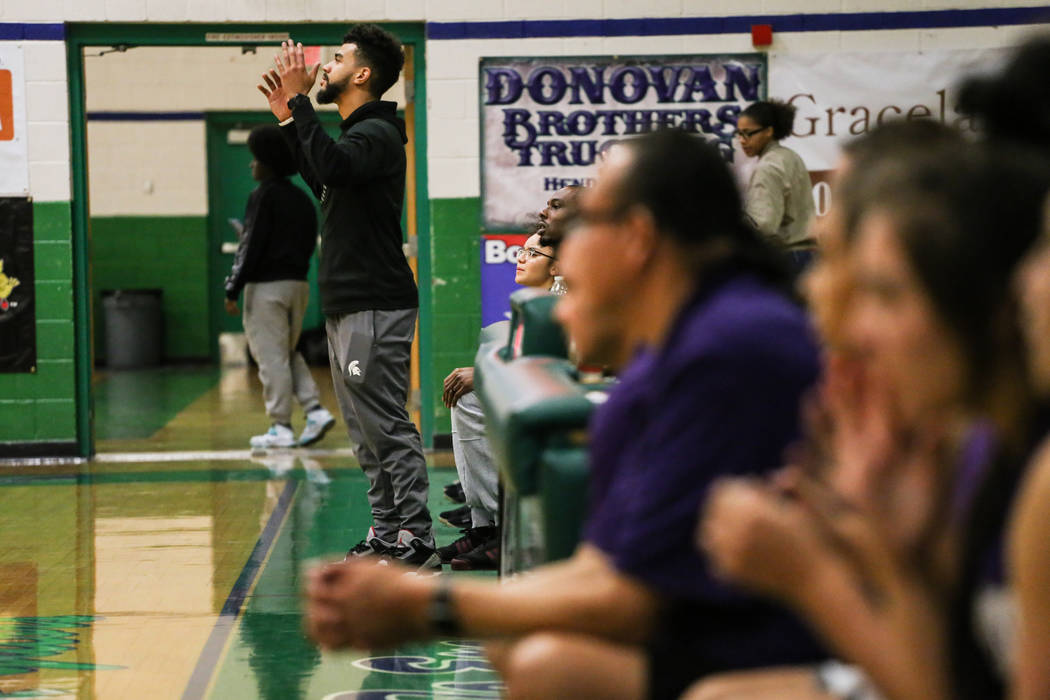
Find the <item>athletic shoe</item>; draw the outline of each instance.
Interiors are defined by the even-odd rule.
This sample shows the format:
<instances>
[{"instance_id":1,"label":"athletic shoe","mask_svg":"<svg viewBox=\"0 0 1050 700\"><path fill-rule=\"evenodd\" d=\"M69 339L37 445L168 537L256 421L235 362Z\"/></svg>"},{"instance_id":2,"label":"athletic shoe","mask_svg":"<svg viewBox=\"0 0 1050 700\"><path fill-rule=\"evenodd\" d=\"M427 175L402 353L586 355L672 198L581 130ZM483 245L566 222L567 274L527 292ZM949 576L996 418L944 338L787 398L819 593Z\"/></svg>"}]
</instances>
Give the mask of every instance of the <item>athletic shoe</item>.
<instances>
[{"instance_id":1,"label":"athletic shoe","mask_svg":"<svg viewBox=\"0 0 1050 700\"><path fill-rule=\"evenodd\" d=\"M465 503L465 494L461 482L457 481L445 486L443 489L445 496L451 501L455 503Z\"/></svg>"},{"instance_id":2,"label":"athletic shoe","mask_svg":"<svg viewBox=\"0 0 1050 700\"><path fill-rule=\"evenodd\" d=\"M357 557L368 557L373 556L388 557L393 556L398 548L398 543L390 543L379 538L375 533L374 527L370 527L368 533L367 537L349 550L345 558L349 559Z\"/></svg>"},{"instance_id":3,"label":"athletic shoe","mask_svg":"<svg viewBox=\"0 0 1050 700\"><path fill-rule=\"evenodd\" d=\"M474 528L468 527L461 530L462 536L450 544L436 549L443 564L449 563L456 557L467 553L493 536L496 529L493 525Z\"/></svg>"},{"instance_id":4,"label":"athletic shoe","mask_svg":"<svg viewBox=\"0 0 1050 700\"><path fill-rule=\"evenodd\" d=\"M275 423L270 428L268 432L261 435L254 436L250 438L250 446L254 448L283 448L292 447L296 445L295 435L289 427Z\"/></svg>"},{"instance_id":5,"label":"athletic shoe","mask_svg":"<svg viewBox=\"0 0 1050 700\"><path fill-rule=\"evenodd\" d=\"M439 520L451 527L458 528L470 527L472 522L470 508L469 506L464 506L439 513Z\"/></svg>"},{"instance_id":6,"label":"athletic shoe","mask_svg":"<svg viewBox=\"0 0 1050 700\"><path fill-rule=\"evenodd\" d=\"M407 530L402 530L399 534L398 545L393 554L394 558L419 573L440 573L442 566L442 562L436 550L428 545L420 538L415 536Z\"/></svg>"},{"instance_id":7,"label":"athletic shoe","mask_svg":"<svg viewBox=\"0 0 1050 700\"><path fill-rule=\"evenodd\" d=\"M452 559L450 563L451 569L459 571L486 570L498 570L500 565L500 538L497 530L496 534L470 551Z\"/></svg>"},{"instance_id":8,"label":"athletic shoe","mask_svg":"<svg viewBox=\"0 0 1050 700\"><path fill-rule=\"evenodd\" d=\"M329 411L322 406L309 412L306 416L306 424L298 440L298 445L304 447L317 442L322 439L329 429L335 425L335 419Z\"/></svg>"}]
</instances>

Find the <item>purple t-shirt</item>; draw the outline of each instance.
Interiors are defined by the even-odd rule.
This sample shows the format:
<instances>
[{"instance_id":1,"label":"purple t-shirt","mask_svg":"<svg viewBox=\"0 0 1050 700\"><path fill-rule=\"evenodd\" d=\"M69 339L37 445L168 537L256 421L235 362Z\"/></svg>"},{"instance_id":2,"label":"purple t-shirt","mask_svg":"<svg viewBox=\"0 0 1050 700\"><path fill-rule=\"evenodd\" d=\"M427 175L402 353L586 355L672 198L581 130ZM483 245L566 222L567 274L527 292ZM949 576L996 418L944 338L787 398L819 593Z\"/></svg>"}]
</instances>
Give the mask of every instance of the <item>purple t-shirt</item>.
<instances>
[{"instance_id":1,"label":"purple t-shirt","mask_svg":"<svg viewBox=\"0 0 1050 700\"><path fill-rule=\"evenodd\" d=\"M728 641L724 666L741 667L777 660L779 648L793 649L792 639L814 654L811 639L790 616L713 578L694 543L699 511L711 482L722 476L763 474L781 466L783 450L799 436L799 406L802 395L818 379L819 353L804 311L748 274L724 275L698 292L679 315L664 347L640 353L622 375L620 384L593 417L590 436L591 502L584 538L610 556L616 568L696 613L708 609L720 619L733 610L733 619L746 620L745 628L697 630L697 634L710 636L713 647ZM767 647L753 659L749 649Z\"/></svg>"}]
</instances>

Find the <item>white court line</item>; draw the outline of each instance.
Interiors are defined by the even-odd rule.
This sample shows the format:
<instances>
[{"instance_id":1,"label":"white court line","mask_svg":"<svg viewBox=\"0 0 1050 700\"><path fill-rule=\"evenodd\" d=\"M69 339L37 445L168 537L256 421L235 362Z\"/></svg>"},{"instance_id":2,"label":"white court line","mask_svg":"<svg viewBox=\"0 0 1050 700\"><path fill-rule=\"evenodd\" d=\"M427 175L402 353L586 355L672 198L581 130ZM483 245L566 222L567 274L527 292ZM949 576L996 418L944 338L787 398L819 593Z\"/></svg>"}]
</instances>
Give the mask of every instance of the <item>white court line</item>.
<instances>
[{"instance_id":1,"label":"white court line","mask_svg":"<svg viewBox=\"0 0 1050 700\"><path fill-rule=\"evenodd\" d=\"M169 462L213 461L250 461L253 457L286 456L313 458L336 457L354 457L353 451L349 448L318 450L295 448L255 451L241 449L237 450L158 452L128 452L96 454L91 461L106 463Z\"/></svg>"}]
</instances>

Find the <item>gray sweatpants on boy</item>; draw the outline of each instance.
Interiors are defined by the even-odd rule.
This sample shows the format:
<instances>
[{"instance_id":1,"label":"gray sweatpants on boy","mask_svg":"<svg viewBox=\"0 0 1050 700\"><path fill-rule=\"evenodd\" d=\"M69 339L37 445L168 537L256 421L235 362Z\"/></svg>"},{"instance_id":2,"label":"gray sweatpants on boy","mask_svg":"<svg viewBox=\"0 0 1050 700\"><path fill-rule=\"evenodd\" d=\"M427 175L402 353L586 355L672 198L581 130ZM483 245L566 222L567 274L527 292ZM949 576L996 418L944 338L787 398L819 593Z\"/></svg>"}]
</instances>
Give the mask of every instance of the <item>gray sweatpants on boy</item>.
<instances>
[{"instance_id":1,"label":"gray sweatpants on boy","mask_svg":"<svg viewBox=\"0 0 1050 700\"><path fill-rule=\"evenodd\" d=\"M484 414L476 393L472 391L461 396L451 412L453 450L458 474L463 487L466 503L471 509L472 527L494 526L498 521L498 472L485 431Z\"/></svg>"},{"instance_id":2,"label":"gray sweatpants on boy","mask_svg":"<svg viewBox=\"0 0 1050 700\"><path fill-rule=\"evenodd\" d=\"M368 494L376 535L387 542L395 542L399 529L407 529L430 546L434 546L431 517L428 507L429 482L420 436L406 409L411 352L417 309L363 311L326 319L333 384L339 405L359 462L370 483Z\"/></svg>"},{"instance_id":3,"label":"gray sweatpants on boy","mask_svg":"<svg viewBox=\"0 0 1050 700\"><path fill-rule=\"evenodd\" d=\"M258 373L262 384L266 410L271 422L290 425L293 395L305 412L320 406L319 391L301 354L295 349L301 333L309 292L307 281L281 280L246 284L244 290L243 326L252 354L258 365Z\"/></svg>"}]
</instances>

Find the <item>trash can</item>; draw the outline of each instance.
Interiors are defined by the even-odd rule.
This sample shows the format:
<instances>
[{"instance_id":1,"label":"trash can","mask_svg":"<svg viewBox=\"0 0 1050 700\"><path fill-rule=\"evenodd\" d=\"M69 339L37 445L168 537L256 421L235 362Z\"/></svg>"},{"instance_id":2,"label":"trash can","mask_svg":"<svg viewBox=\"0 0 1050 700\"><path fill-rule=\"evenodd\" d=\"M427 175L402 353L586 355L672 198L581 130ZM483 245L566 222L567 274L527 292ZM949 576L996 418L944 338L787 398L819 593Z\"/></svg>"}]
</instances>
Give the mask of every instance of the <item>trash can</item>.
<instances>
[{"instance_id":1,"label":"trash can","mask_svg":"<svg viewBox=\"0 0 1050 700\"><path fill-rule=\"evenodd\" d=\"M161 359L162 339L162 289L129 289L125 290L106 290L102 292L102 301L105 331L106 365L114 369L125 369L154 366L158 365Z\"/></svg>"}]
</instances>

